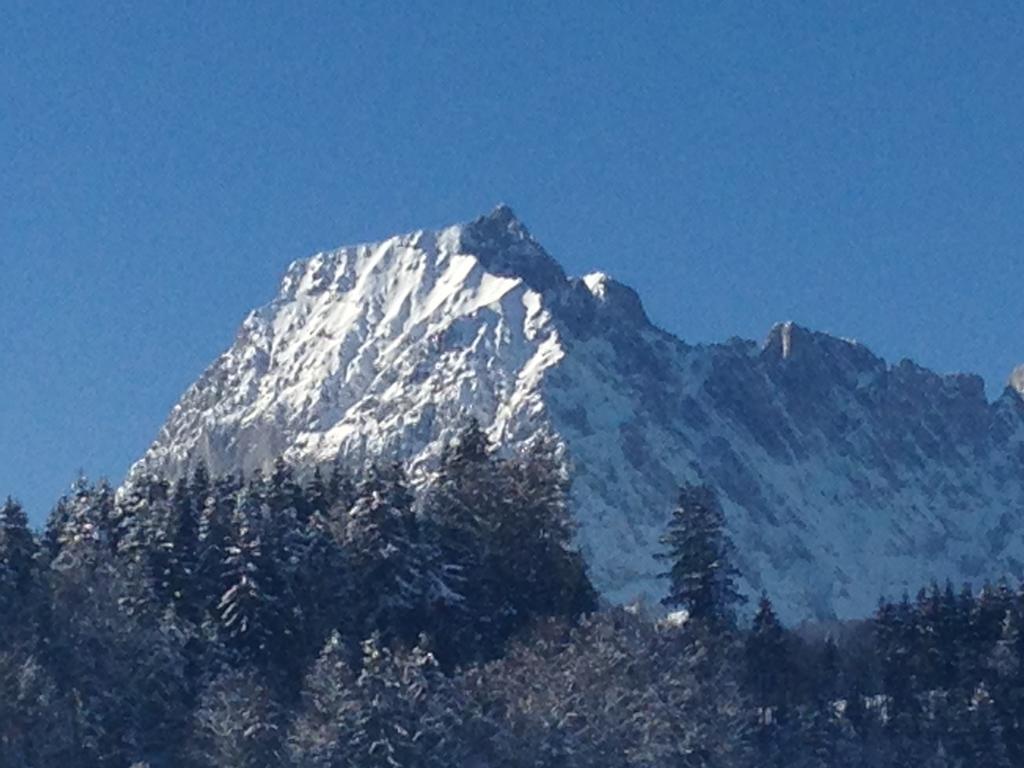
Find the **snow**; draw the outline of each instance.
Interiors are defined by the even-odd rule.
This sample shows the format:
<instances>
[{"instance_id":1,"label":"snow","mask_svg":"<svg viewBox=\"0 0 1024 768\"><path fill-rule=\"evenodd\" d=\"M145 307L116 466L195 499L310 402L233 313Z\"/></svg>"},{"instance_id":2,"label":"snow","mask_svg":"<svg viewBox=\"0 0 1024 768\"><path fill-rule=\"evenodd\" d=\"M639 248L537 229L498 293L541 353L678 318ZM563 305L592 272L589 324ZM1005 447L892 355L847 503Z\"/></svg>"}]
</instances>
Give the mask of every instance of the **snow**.
<instances>
[{"instance_id":1,"label":"snow","mask_svg":"<svg viewBox=\"0 0 1024 768\"><path fill-rule=\"evenodd\" d=\"M1015 368L1010 377L1009 381L1009 385L1014 391L1023 396L1024 396L1024 365L1020 365Z\"/></svg>"},{"instance_id":2,"label":"snow","mask_svg":"<svg viewBox=\"0 0 1024 768\"><path fill-rule=\"evenodd\" d=\"M409 460L413 478L422 478L465 417L474 414L509 451L546 427L563 442L575 469L573 499L581 544L598 587L612 600L655 599L663 593L653 556L680 481L706 480L719 490L750 595L767 588L783 618L864 616L873 610L880 595L915 590L930 578L974 581L1022 573L1024 540L1012 535L1024 511L1024 409L1003 400L988 404L973 377L942 376L905 362L891 367L860 344L786 324L774 327L763 345L739 340L693 347L649 324L636 293L600 272L570 280L506 206L472 223L319 253L289 266L277 299L246 317L235 343L185 394L132 476L149 467L177 475L201 459L215 472L264 467L280 452L299 462L329 461L339 454L355 462L380 454ZM1024 395L1024 373L1011 382Z\"/></svg>"}]
</instances>

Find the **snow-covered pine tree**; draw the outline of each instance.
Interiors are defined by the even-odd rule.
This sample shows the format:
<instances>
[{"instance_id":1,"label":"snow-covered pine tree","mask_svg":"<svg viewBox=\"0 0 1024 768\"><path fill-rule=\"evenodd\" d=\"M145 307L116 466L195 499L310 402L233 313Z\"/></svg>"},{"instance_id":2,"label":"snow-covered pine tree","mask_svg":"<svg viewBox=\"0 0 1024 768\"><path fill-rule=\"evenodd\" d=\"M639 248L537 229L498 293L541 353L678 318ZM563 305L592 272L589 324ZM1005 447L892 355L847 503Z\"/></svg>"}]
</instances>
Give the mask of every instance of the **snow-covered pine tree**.
<instances>
[{"instance_id":1,"label":"snow-covered pine tree","mask_svg":"<svg viewBox=\"0 0 1024 768\"><path fill-rule=\"evenodd\" d=\"M21 651L13 652L0 652L0 748L0 765L13 767L47 768L74 765L71 705L67 696L62 696L52 676L38 658Z\"/></svg>"},{"instance_id":2,"label":"snow-covered pine tree","mask_svg":"<svg viewBox=\"0 0 1024 768\"><path fill-rule=\"evenodd\" d=\"M170 486L163 477L152 475L141 480L132 487L127 496L118 506L118 535L117 556L129 580L129 593L125 598L133 611L147 611L154 616L160 616L166 607L174 604L174 575L176 560L175 540L178 528L176 507L171 498Z\"/></svg>"},{"instance_id":3,"label":"snow-covered pine tree","mask_svg":"<svg viewBox=\"0 0 1024 768\"><path fill-rule=\"evenodd\" d=\"M320 598L317 582L321 575L312 573L310 556L314 538L309 526L311 512L300 484L296 481L293 468L282 458L278 458L265 486L263 537L263 551L266 570L264 575L265 585L278 607L271 651L285 679L298 685L305 667L322 644L322 637L317 634L314 626ZM258 494L258 487L251 491Z\"/></svg>"},{"instance_id":4,"label":"snow-covered pine tree","mask_svg":"<svg viewBox=\"0 0 1024 768\"><path fill-rule=\"evenodd\" d=\"M228 585L218 604L219 632L226 646L237 654L237 662L264 665L275 658L277 634L279 630L281 607L274 589L272 567L264 550L263 539L268 516L265 504L251 488L239 495L232 519L232 535L225 552L224 575Z\"/></svg>"},{"instance_id":5,"label":"snow-covered pine tree","mask_svg":"<svg viewBox=\"0 0 1024 768\"><path fill-rule=\"evenodd\" d=\"M394 652L382 644L376 634L364 642L362 668L355 685L356 704L343 706L342 731L339 741L351 764L366 768L445 768L466 763L461 734L463 705L454 697L453 689L432 655L418 646L407 652Z\"/></svg>"},{"instance_id":6,"label":"snow-covered pine tree","mask_svg":"<svg viewBox=\"0 0 1024 768\"><path fill-rule=\"evenodd\" d=\"M745 600L737 588L738 573L732 561L734 549L725 527L725 518L714 491L706 485L685 484L680 488L678 502L661 543L666 549L657 555L658 559L669 562L669 570L661 575L669 581L668 594L662 601L666 606L684 608L691 620L720 624L731 624L735 617L735 608Z\"/></svg>"},{"instance_id":7,"label":"snow-covered pine tree","mask_svg":"<svg viewBox=\"0 0 1024 768\"><path fill-rule=\"evenodd\" d=\"M422 626L427 584L426 573L427 561L421 539L418 521L412 508L413 500L401 465L369 467L358 489L356 501L346 516L344 542L348 555L357 606L354 630L362 637L378 631L387 643L396 638L414 641Z\"/></svg>"},{"instance_id":8,"label":"snow-covered pine tree","mask_svg":"<svg viewBox=\"0 0 1024 768\"><path fill-rule=\"evenodd\" d=\"M348 511L335 504L324 509L315 506L306 529L307 545L301 561L299 574L301 582L295 591L302 605L306 629L304 641L306 654L315 654L334 631L343 628L347 631L358 625L357 613L358 601L348 555L344 545L345 535L344 524Z\"/></svg>"},{"instance_id":9,"label":"snow-covered pine tree","mask_svg":"<svg viewBox=\"0 0 1024 768\"><path fill-rule=\"evenodd\" d=\"M48 525L47 539L51 542L52 566L59 570L81 570L86 573L91 572L100 565L108 562L112 539L113 491L105 481L94 487L84 476L80 476L72 486L71 493L60 501Z\"/></svg>"},{"instance_id":10,"label":"snow-covered pine tree","mask_svg":"<svg viewBox=\"0 0 1024 768\"><path fill-rule=\"evenodd\" d=\"M198 535L195 587L199 604L200 621L212 635L219 623L219 605L221 598L230 586L226 572L227 550L231 540L231 520L237 500L238 486L233 477L229 476L215 481L200 512Z\"/></svg>"},{"instance_id":11,"label":"snow-covered pine tree","mask_svg":"<svg viewBox=\"0 0 1024 768\"><path fill-rule=\"evenodd\" d=\"M175 486L171 500L171 545L168 580L168 596L178 615L187 622L197 624L201 616L201 601L198 591L197 573L198 569L200 516L209 491L209 480L204 467L200 465L189 480L182 478Z\"/></svg>"},{"instance_id":12,"label":"snow-covered pine tree","mask_svg":"<svg viewBox=\"0 0 1024 768\"><path fill-rule=\"evenodd\" d=\"M434 605L431 633L445 651L445 664L481 655L494 655L500 647L505 629L515 613L498 575L490 565L494 562L494 529L500 517L508 491L503 464L493 453L488 439L477 420L472 419L444 450L437 475L431 484L426 505L426 515L432 539L436 543L439 568L450 588Z\"/></svg>"},{"instance_id":13,"label":"snow-covered pine tree","mask_svg":"<svg viewBox=\"0 0 1024 768\"><path fill-rule=\"evenodd\" d=\"M293 720L287 740L287 751L292 765L329 768L343 766L348 755L347 744L350 737L349 729L354 722L360 704L356 689L356 676L348 663L350 652L340 634L336 630L329 637L305 679L301 695L301 710Z\"/></svg>"}]
</instances>

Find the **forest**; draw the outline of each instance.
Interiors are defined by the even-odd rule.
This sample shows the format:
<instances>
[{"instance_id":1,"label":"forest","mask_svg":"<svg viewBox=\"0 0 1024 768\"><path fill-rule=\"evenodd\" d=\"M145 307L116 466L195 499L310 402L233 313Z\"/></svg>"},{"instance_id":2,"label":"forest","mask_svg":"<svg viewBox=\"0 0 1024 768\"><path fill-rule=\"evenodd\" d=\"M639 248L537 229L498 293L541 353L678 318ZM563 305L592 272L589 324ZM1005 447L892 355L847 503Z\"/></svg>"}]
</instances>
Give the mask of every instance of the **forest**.
<instances>
[{"instance_id":1,"label":"forest","mask_svg":"<svg viewBox=\"0 0 1024 768\"><path fill-rule=\"evenodd\" d=\"M430 478L413 484L401 465L327 466L306 472L279 459L266 474L212 477L201 465L186 479L146 477L121 490L80 479L56 505L42 531L33 530L23 509L10 497L0 508L0 766L39 768L441 768L869 767L1024 766L1024 591L1008 584L925 585L916 596L881 600L876 614L861 621L782 626L766 593L750 605L738 588L735 555L714 490L700 484L681 487L663 540L664 607L605 605L589 581L569 512L570 475L556 442L542 435L516 456L497 453L475 422L453 439Z\"/></svg>"}]
</instances>

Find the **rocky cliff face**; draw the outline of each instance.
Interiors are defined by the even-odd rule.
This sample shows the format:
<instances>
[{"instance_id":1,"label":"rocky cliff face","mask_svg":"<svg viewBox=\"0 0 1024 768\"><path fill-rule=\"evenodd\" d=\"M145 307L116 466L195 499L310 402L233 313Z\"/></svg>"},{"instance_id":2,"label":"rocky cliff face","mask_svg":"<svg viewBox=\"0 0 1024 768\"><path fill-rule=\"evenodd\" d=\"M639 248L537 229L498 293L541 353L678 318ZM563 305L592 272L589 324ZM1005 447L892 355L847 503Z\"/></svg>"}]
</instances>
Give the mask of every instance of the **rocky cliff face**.
<instances>
[{"instance_id":1,"label":"rocky cliff face","mask_svg":"<svg viewBox=\"0 0 1024 768\"><path fill-rule=\"evenodd\" d=\"M936 374L905 360L892 367L859 344L785 323L774 327L762 344L740 340L694 347L651 325L635 292L602 274L570 279L505 206L471 223L323 253L290 265L276 299L247 317L233 346L188 390L131 476L155 468L176 476L201 459L215 472L264 466L280 453L298 462L323 462L340 455L356 462L375 455L402 457L422 474L467 415L476 415L498 443L511 450L544 427L559 436L575 469L574 508L580 524L579 538L597 584L614 601L663 592L652 557L681 480L706 480L720 491L748 590L769 589L785 618L867 615L881 594L916 588L931 578L974 581L1024 573L1024 376L1016 375L1000 399L990 404L978 376Z\"/></svg>"}]
</instances>

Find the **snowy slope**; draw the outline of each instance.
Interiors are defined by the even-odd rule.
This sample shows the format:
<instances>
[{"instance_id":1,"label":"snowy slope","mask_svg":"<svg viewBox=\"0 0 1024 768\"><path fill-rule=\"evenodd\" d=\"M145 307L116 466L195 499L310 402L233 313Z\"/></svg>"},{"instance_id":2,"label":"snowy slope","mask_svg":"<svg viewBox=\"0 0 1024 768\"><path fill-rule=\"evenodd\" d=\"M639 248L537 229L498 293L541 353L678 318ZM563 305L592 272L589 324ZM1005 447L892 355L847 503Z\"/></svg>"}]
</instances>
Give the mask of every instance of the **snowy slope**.
<instances>
[{"instance_id":1,"label":"snowy slope","mask_svg":"<svg viewBox=\"0 0 1024 768\"><path fill-rule=\"evenodd\" d=\"M866 615L880 594L915 588L931 577L979 582L1004 573L1022 574L1024 542L1019 535L1024 499L1024 373L1018 372L1001 398L989 404L978 376L940 376L906 361L890 366L859 344L782 323L761 344L742 340L692 347L650 324L635 292L602 274L570 279L505 206L469 224L318 254L289 267L276 300L247 316L233 346L188 390L131 476L152 468L176 475L201 459L214 471L263 466L279 453L304 463L382 454L407 458L418 471L427 468L465 415L476 414L500 443L511 448L545 426L560 436L575 467L574 503L583 547L597 585L613 600L661 594L653 556L679 480L705 479L720 490L749 591L768 588L785 617Z\"/></svg>"}]
</instances>

